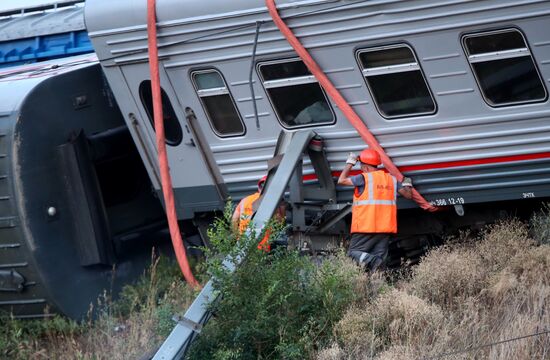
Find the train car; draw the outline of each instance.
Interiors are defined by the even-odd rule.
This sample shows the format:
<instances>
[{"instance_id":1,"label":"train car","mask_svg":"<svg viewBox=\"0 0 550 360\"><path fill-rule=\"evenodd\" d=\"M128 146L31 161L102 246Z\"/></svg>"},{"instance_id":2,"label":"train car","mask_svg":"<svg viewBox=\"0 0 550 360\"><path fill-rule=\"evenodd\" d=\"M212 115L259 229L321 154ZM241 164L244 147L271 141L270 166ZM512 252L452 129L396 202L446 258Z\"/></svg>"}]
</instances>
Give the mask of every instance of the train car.
<instances>
[{"instance_id":1,"label":"train car","mask_svg":"<svg viewBox=\"0 0 550 360\"><path fill-rule=\"evenodd\" d=\"M547 84L550 77L550 39L548 32L550 1L389 1L282 1L277 2L280 13L342 94L361 117L400 170L412 178L418 190L437 205L466 204L549 196L550 134ZM189 218L202 209L212 209L229 193L235 200L254 190L254 183L267 171L267 160L272 157L279 132L311 128L326 140L326 151L332 170L339 171L348 151L361 151L365 145L271 21L263 1L193 1L159 0L157 5L159 50L163 99L171 119L167 142L175 190L182 200L178 207L181 218ZM157 179L154 149L152 138L145 3L121 0L107 6L105 1L89 0L85 12L89 35L127 123L131 126L152 179ZM255 62L250 63L258 21L263 23L259 30ZM250 69L255 95L252 99L249 84ZM344 200L351 195L343 190L340 195ZM401 200L401 208L414 205ZM304 174L313 172L306 164ZM259 110L255 118L254 102Z\"/></svg>"},{"instance_id":2,"label":"train car","mask_svg":"<svg viewBox=\"0 0 550 360\"><path fill-rule=\"evenodd\" d=\"M0 73L0 119L0 309L21 318L50 316L60 312L76 319L83 319L103 291L115 291L142 274L150 255L154 239L162 247L161 239L167 239L164 211L152 190L150 181L95 55L83 55L74 57L11 68Z\"/></svg>"},{"instance_id":3,"label":"train car","mask_svg":"<svg viewBox=\"0 0 550 360\"><path fill-rule=\"evenodd\" d=\"M42 4L12 4L12 8L2 5L0 9L0 68L43 61L63 57L67 57L87 53L93 53L93 48L88 38L84 22L84 1L66 0L60 0L50 1L44 0Z\"/></svg>"},{"instance_id":4,"label":"train car","mask_svg":"<svg viewBox=\"0 0 550 360\"><path fill-rule=\"evenodd\" d=\"M529 198L543 198L550 195L550 132L548 126L548 82L550 78L550 39L547 31L550 9L549 1L480 1L432 0L410 1L379 0L375 1L283 0L276 2L282 16L326 74L358 114L402 172L413 179L416 187L429 201L438 206L481 204ZM324 139L329 168L338 173L348 152L364 149L365 144L272 22L263 0L221 1L194 1L158 0L157 7L160 71L163 101L169 115L167 144L180 218L188 218L220 206L227 195L236 200L254 191L255 183L266 171L279 134L311 129ZM158 178L151 116L145 4L129 0L107 5L103 0L88 0L85 13L89 35L111 86L157 190ZM338 188L338 203L350 200L351 191ZM307 158L304 163L304 175L311 175L314 171ZM415 207L414 203L399 198L400 209Z\"/></svg>"}]
</instances>

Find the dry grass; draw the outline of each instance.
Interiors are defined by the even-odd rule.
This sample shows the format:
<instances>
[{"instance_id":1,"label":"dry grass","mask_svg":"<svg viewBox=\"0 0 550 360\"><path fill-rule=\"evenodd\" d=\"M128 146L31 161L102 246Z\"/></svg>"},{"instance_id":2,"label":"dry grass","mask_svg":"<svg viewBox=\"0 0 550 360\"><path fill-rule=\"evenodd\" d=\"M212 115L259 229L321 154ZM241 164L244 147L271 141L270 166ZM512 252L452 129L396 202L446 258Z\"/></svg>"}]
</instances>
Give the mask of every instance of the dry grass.
<instances>
[{"instance_id":1,"label":"dry grass","mask_svg":"<svg viewBox=\"0 0 550 360\"><path fill-rule=\"evenodd\" d=\"M475 250L467 248L457 248L453 249L444 247L433 250L414 270L412 279L407 285L408 291L420 297L444 307L452 307L459 306L466 298L477 295L486 285L488 273L484 263Z\"/></svg>"},{"instance_id":2,"label":"dry grass","mask_svg":"<svg viewBox=\"0 0 550 360\"><path fill-rule=\"evenodd\" d=\"M352 278L355 292L360 301L355 301L344 313L333 329L333 343L317 352L317 360L367 359L392 360L428 358L440 354L467 349L462 353L444 359L486 359L490 360L519 359L550 359L550 334L531 337L487 347L481 346L550 329L550 243L541 240L545 235L534 240L528 235L532 228L514 219L487 227L478 239L454 243L434 250L427 254L409 276L394 284L386 282L386 274L361 274L347 261L338 260L331 266L323 267L326 273L339 275L317 279L326 293L323 299L334 303L340 294L338 284L332 284L344 274ZM28 323L13 321L0 324L9 336L0 335L0 358L21 359L137 359L155 348L172 327L171 314L186 308L195 294L182 282L176 268L173 277L155 265L138 286L128 288L122 304L114 306L107 300L99 305L104 311L95 323L77 324L58 318L39 323L39 329L31 336ZM540 230L549 220L539 216L537 223ZM331 314L318 312L319 317L327 317ZM543 229L547 235L550 229Z\"/></svg>"},{"instance_id":3,"label":"dry grass","mask_svg":"<svg viewBox=\"0 0 550 360\"><path fill-rule=\"evenodd\" d=\"M0 359L60 359L86 359L95 360L110 359L115 360L138 359L156 349L173 326L171 316L182 309L186 309L194 298L195 294L183 281L171 262L159 267L158 258L144 277L138 284L127 287L118 303L112 303L104 293L96 305L100 310L99 318L95 321L89 321L79 324L57 316L52 319L31 322L3 319L1 325L6 330L5 337L0 336Z\"/></svg>"},{"instance_id":4,"label":"dry grass","mask_svg":"<svg viewBox=\"0 0 550 360\"><path fill-rule=\"evenodd\" d=\"M467 349L471 350L460 354L444 357L450 359L550 359L550 334L541 335L491 346L474 349L479 346L539 332L550 329L550 313L547 308L550 301L550 245L530 239L528 226L516 220L510 220L487 227L478 240L454 244L431 251L414 270L411 277L400 282L394 288L377 296L366 299L364 303L348 310L335 329L336 343L318 353L319 360L368 359L393 360L427 358L440 354Z\"/></svg>"}]
</instances>

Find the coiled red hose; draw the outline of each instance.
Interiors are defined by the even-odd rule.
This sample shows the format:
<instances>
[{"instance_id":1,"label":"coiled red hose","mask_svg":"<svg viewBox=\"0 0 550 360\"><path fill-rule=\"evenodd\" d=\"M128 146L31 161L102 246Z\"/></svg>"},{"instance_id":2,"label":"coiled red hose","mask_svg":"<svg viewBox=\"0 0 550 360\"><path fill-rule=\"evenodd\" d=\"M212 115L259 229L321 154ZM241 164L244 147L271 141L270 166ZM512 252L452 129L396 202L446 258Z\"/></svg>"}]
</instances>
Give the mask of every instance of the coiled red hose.
<instances>
[{"instance_id":1,"label":"coiled red hose","mask_svg":"<svg viewBox=\"0 0 550 360\"><path fill-rule=\"evenodd\" d=\"M200 287L190 268L178 223L174 202L174 197L166 150L162 103L160 85L158 54L157 42L156 19L156 7L155 0L148 0L147 7L147 20L148 42L149 59L155 130L160 170L161 183L171 238L173 246L179 266L187 283L195 287Z\"/></svg>"},{"instance_id":2,"label":"coiled red hose","mask_svg":"<svg viewBox=\"0 0 550 360\"><path fill-rule=\"evenodd\" d=\"M390 174L396 177L398 181L402 181L403 175L388 156L362 120L342 96L308 52L286 24L281 18L276 7L275 0L266 0L266 4L270 14L275 24L320 84L335 103L358 133L364 140L368 144L369 148L376 150L380 155L383 164ZM430 211L437 211L438 209L423 198L417 190L412 188L413 200L423 209Z\"/></svg>"}]
</instances>

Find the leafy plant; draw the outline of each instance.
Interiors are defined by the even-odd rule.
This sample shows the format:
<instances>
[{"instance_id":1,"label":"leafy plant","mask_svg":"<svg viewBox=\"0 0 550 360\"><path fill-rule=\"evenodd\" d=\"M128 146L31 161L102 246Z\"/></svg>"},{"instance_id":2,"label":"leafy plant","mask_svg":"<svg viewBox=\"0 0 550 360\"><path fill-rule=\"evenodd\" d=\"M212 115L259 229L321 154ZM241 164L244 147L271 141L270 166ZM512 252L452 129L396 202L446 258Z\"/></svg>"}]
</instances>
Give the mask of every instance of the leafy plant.
<instances>
[{"instance_id":1,"label":"leafy plant","mask_svg":"<svg viewBox=\"0 0 550 360\"><path fill-rule=\"evenodd\" d=\"M216 278L213 282L215 290L223 295L220 301L212 305L214 317L204 329L194 345L189 358L194 359L259 359L301 359L311 356L317 348L328 344L334 324L339 320L343 312L356 298L355 286L360 270L341 254L318 265L314 264L310 258L302 256L296 251L277 248L268 253L258 249L257 245L266 232L257 234L251 229L241 235L235 232L230 223L231 208L227 207L223 217L216 220L209 232L212 249L206 249L208 272ZM266 227L271 240L278 237L285 229L283 224L272 221ZM232 273L227 266L227 258L236 261L242 258L242 262Z\"/></svg>"}]
</instances>

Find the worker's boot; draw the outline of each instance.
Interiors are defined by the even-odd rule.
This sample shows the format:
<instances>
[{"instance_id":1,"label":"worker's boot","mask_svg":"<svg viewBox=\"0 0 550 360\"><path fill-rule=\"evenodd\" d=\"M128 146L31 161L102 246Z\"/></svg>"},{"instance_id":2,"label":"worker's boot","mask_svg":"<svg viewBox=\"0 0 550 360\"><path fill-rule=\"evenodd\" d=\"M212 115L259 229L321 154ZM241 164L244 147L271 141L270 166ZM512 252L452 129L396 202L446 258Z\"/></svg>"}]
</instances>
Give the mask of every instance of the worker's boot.
<instances>
[{"instance_id":1,"label":"worker's boot","mask_svg":"<svg viewBox=\"0 0 550 360\"><path fill-rule=\"evenodd\" d=\"M370 263L370 270L373 272L379 270L381 270L384 262L383 259L378 256L373 256L373 257Z\"/></svg>"},{"instance_id":2,"label":"worker's boot","mask_svg":"<svg viewBox=\"0 0 550 360\"><path fill-rule=\"evenodd\" d=\"M361 267L366 271L370 270L372 265L371 266L373 259L374 261L376 257L369 253L361 251L355 250L353 250L348 252L348 256L349 256Z\"/></svg>"}]
</instances>

